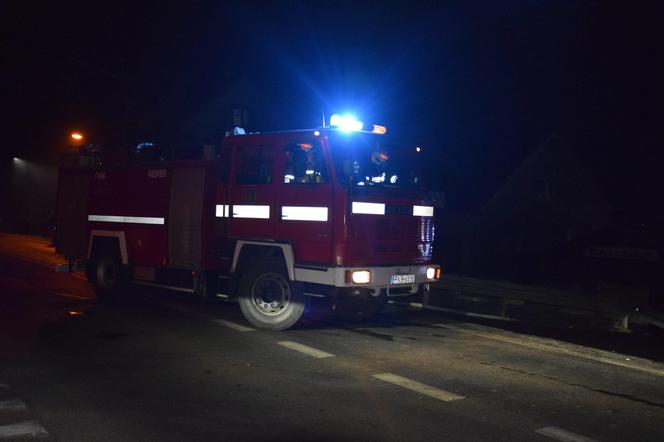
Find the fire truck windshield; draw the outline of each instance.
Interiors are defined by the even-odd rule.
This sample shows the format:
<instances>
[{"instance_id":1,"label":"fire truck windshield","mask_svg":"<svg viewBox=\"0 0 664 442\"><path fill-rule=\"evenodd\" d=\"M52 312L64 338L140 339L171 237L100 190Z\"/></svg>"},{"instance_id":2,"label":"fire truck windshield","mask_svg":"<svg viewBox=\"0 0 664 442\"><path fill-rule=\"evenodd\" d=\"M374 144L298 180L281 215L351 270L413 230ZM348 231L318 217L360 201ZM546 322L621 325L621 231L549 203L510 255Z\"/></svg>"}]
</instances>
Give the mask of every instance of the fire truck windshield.
<instances>
[{"instance_id":1,"label":"fire truck windshield","mask_svg":"<svg viewBox=\"0 0 664 442\"><path fill-rule=\"evenodd\" d=\"M356 133L346 134L332 133L329 137L329 144L338 180L343 184L357 186L373 186L403 188L422 188L422 181L416 172L414 161L410 160L403 154L384 145L385 136L363 133Z\"/></svg>"}]
</instances>

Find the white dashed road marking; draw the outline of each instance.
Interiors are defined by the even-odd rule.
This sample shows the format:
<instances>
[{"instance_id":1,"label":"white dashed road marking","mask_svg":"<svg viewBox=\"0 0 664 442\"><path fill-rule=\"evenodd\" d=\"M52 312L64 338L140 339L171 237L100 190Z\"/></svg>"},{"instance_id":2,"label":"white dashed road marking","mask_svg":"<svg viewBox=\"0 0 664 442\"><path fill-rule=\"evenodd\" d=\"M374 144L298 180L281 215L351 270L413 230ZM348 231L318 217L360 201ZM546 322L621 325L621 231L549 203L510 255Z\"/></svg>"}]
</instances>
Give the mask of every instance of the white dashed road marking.
<instances>
[{"instance_id":1,"label":"white dashed road marking","mask_svg":"<svg viewBox=\"0 0 664 442\"><path fill-rule=\"evenodd\" d=\"M255 330L256 329L232 322L220 319L212 319L211 322L220 325L227 327L240 332L244 332L255 331Z\"/></svg>"},{"instance_id":2,"label":"white dashed road marking","mask_svg":"<svg viewBox=\"0 0 664 442\"><path fill-rule=\"evenodd\" d=\"M465 397L440 389L403 377L390 373L373 374L373 377L392 384L429 396L447 402L457 400L464 399Z\"/></svg>"},{"instance_id":3,"label":"white dashed road marking","mask_svg":"<svg viewBox=\"0 0 664 442\"><path fill-rule=\"evenodd\" d=\"M538 429L535 432L544 436L564 442L596 442L595 440L587 437L570 432L560 428L551 426Z\"/></svg>"},{"instance_id":4,"label":"white dashed road marking","mask_svg":"<svg viewBox=\"0 0 664 442\"><path fill-rule=\"evenodd\" d=\"M48 433L41 424L36 421L27 421L25 422L0 426L0 439L35 437L44 437L48 436Z\"/></svg>"},{"instance_id":5,"label":"white dashed road marking","mask_svg":"<svg viewBox=\"0 0 664 442\"><path fill-rule=\"evenodd\" d=\"M12 411L23 411L27 410L27 406L22 400L18 399L9 399L7 400L0 400L0 411L5 411L9 410Z\"/></svg>"},{"instance_id":6,"label":"white dashed road marking","mask_svg":"<svg viewBox=\"0 0 664 442\"><path fill-rule=\"evenodd\" d=\"M308 355L317 358L325 358L332 357L335 355L301 344L296 342L290 341L282 341L277 343L285 347Z\"/></svg>"}]
</instances>

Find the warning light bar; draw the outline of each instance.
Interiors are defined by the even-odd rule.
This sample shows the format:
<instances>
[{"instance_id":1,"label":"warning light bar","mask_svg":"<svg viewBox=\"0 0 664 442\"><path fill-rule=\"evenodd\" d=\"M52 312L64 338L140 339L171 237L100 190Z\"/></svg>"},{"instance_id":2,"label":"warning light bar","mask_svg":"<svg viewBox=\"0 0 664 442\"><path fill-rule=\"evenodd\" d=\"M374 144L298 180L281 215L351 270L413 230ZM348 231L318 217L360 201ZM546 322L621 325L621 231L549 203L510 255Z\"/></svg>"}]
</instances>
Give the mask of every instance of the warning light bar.
<instances>
[{"instance_id":1,"label":"warning light bar","mask_svg":"<svg viewBox=\"0 0 664 442\"><path fill-rule=\"evenodd\" d=\"M353 115L347 114L342 115L338 114L333 114L330 118L330 127L336 128L342 131L346 132L361 131L364 127L364 123L355 118ZM383 135L387 133L387 127L373 123L371 130L372 133Z\"/></svg>"},{"instance_id":2,"label":"warning light bar","mask_svg":"<svg viewBox=\"0 0 664 442\"><path fill-rule=\"evenodd\" d=\"M354 116L346 114L346 115L333 114L330 118L330 127L336 127L341 130L346 132L355 131L361 131L364 125L361 121L357 120Z\"/></svg>"}]
</instances>

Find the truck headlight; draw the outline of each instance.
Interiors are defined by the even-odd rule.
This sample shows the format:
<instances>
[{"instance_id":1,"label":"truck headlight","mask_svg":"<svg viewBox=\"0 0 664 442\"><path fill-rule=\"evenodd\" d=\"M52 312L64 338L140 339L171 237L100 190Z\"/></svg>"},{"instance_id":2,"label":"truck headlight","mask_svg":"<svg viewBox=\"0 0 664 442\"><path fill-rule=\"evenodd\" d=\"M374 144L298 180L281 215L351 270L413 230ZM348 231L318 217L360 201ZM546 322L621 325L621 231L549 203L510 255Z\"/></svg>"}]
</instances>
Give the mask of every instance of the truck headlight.
<instances>
[{"instance_id":1,"label":"truck headlight","mask_svg":"<svg viewBox=\"0 0 664 442\"><path fill-rule=\"evenodd\" d=\"M367 284L371 282L371 272L368 270L355 270L351 271L346 271L346 275L345 279L347 283L350 282L357 284Z\"/></svg>"},{"instance_id":2,"label":"truck headlight","mask_svg":"<svg viewBox=\"0 0 664 442\"><path fill-rule=\"evenodd\" d=\"M440 267L428 267L426 271L426 276L427 280L436 280L440 278L441 271Z\"/></svg>"}]
</instances>

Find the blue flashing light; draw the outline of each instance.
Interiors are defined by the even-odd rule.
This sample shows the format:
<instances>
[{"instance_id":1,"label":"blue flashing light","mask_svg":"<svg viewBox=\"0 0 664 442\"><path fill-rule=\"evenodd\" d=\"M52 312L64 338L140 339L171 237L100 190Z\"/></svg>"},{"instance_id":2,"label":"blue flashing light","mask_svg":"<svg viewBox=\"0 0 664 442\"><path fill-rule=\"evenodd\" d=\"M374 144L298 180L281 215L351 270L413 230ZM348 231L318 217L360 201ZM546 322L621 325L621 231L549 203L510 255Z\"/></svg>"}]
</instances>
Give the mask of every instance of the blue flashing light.
<instances>
[{"instance_id":1,"label":"blue flashing light","mask_svg":"<svg viewBox=\"0 0 664 442\"><path fill-rule=\"evenodd\" d=\"M356 131L362 130L363 126L363 122L358 120L353 116L348 114L344 115L334 114L330 117L330 127L336 127L340 130L345 132Z\"/></svg>"}]
</instances>

